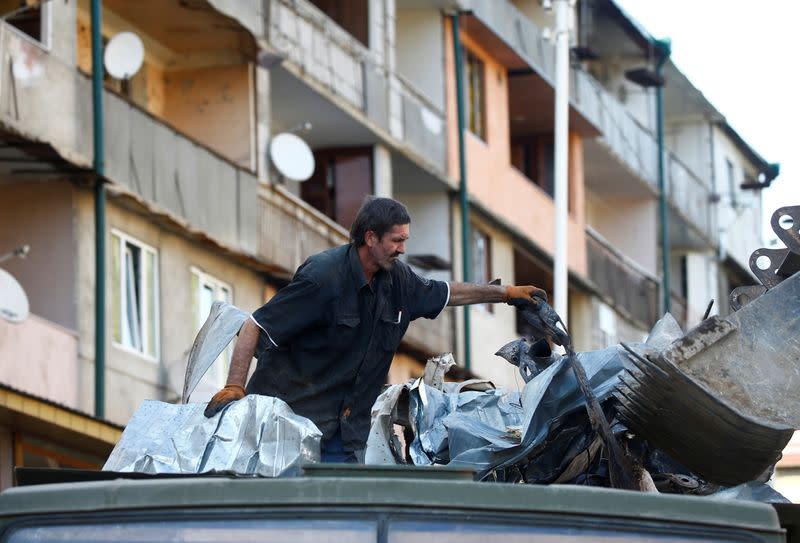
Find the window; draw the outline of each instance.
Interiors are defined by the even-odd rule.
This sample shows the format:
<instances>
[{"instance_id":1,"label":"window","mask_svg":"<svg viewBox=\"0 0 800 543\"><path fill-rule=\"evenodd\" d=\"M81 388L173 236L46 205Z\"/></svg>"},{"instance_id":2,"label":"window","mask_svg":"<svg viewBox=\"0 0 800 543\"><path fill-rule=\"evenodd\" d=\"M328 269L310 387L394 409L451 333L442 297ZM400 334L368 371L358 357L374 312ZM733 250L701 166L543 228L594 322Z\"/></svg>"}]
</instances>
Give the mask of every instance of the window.
<instances>
[{"instance_id":1,"label":"window","mask_svg":"<svg viewBox=\"0 0 800 543\"><path fill-rule=\"evenodd\" d=\"M527 137L514 140L511 145L511 162L514 167L547 193L550 197L554 197L554 143L551 136L545 137Z\"/></svg>"},{"instance_id":2,"label":"window","mask_svg":"<svg viewBox=\"0 0 800 543\"><path fill-rule=\"evenodd\" d=\"M49 2L38 0L0 0L0 18L7 23L47 48L50 47L49 31L50 13L50 7Z\"/></svg>"},{"instance_id":3,"label":"window","mask_svg":"<svg viewBox=\"0 0 800 543\"><path fill-rule=\"evenodd\" d=\"M230 286L192 266L191 273L192 307L194 318L194 326L195 334L199 331L209 314L212 305L214 301L232 302L232 290ZM229 345L216 360L199 384L197 393L202 394L207 388L212 394L226 383L233 345ZM193 395L193 401L199 401L200 396ZM203 383L209 386L204 388Z\"/></svg>"},{"instance_id":4,"label":"window","mask_svg":"<svg viewBox=\"0 0 800 543\"><path fill-rule=\"evenodd\" d=\"M473 225L471 228L471 245L470 252L472 281L485 284L490 282L492 278L490 244L490 239L488 235L480 229ZM490 312L493 312L493 304L482 304L481 307Z\"/></svg>"},{"instance_id":5,"label":"window","mask_svg":"<svg viewBox=\"0 0 800 543\"><path fill-rule=\"evenodd\" d=\"M736 188L737 189L735 178L735 171L733 163L728 159L726 159L726 167L727 171L728 183L730 194L730 204L733 209L737 209L738 207Z\"/></svg>"},{"instance_id":6,"label":"window","mask_svg":"<svg viewBox=\"0 0 800 543\"><path fill-rule=\"evenodd\" d=\"M159 354L158 278L157 274L158 266L156 250L118 231L111 231L111 263L113 340L116 344L152 358L158 358Z\"/></svg>"},{"instance_id":7,"label":"window","mask_svg":"<svg viewBox=\"0 0 800 543\"><path fill-rule=\"evenodd\" d=\"M484 63L467 49L464 53L465 63L465 97L467 113L467 121L469 130L483 140L486 141L485 110L485 102L484 98L485 90L484 80L485 76Z\"/></svg>"}]
</instances>

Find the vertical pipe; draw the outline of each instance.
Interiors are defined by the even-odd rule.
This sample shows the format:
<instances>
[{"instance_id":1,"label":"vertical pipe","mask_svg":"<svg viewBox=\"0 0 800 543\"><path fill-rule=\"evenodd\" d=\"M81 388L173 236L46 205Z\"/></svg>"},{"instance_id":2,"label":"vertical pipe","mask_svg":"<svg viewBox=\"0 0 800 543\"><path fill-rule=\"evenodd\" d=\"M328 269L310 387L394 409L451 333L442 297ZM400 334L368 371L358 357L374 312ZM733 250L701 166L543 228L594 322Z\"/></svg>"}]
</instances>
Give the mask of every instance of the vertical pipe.
<instances>
[{"instance_id":1,"label":"vertical pipe","mask_svg":"<svg viewBox=\"0 0 800 543\"><path fill-rule=\"evenodd\" d=\"M104 169L103 97L103 82L101 0L91 0L92 83L94 163L95 177L95 417L104 418L105 392L104 382L105 372L105 217L106 197L103 179Z\"/></svg>"},{"instance_id":2,"label":"vertical pipe","mask_svg":"<svg viewBox=\"0 0 800 543\"><path fill-rule=\"evenodd\" d=\"M661 236L662 272L662 301L663 313L669 312L671 308L670 262L669 226L667 210L666 178L664 157L665 153L664 144L664 118L663 95L663 84L656 86L657 125L658 169L659 203L659 212ZM654 45L660 49L660 54L656 67L656 73L659 79L662 77L663 67L671 52L670 42L666 40L656 40Z\"/></svg>"},{"instance_id":3,"label":"vertical pipe","mask_svg":"<svg viewBox=\"0 0 800 543\"><path fill-rule=\"evenodd\" d=\"M569 14L570 4L569 0L556 0L554 4L555 10L556 42L555 57L555 86L554 167L555 235L554 268L554 307L564 322L568 325L568 286L567 253L568 203L568 163L569 63Z\"/></svg>"},{"instance_id":4,"label":"vertical pipe","mask_svg":"<svg viewBox=\"0 0 800 543\"><path fill-rule=\"evenodd\" d=\"M460 177L459 190L461 217L463 282L470 282L470 235L468 195L464 135L466 129L463 78L463 64L461 48L459 21L459 15L456 11L451 17L452 36L454 51L458 130L459 170ZM466 304L463 308L464 322L464 366L468 371L471 367L471 343L470 306Z\"/></svg>"}]
</instances>

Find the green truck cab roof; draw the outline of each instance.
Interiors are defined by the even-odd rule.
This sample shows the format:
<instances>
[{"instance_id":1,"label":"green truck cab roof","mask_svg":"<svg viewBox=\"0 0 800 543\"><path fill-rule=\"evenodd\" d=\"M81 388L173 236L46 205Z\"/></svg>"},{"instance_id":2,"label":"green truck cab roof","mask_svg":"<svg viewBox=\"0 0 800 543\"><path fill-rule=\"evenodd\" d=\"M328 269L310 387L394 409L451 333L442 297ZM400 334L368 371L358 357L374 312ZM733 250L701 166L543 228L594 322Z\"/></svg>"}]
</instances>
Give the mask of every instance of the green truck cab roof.
<instances>
[{"instance_id":1,"label":"green truck cab roof","mask_svg":"<svg viewBox=\"0 0 800 543\"><path fill-rule=\"evenodd\" d=\"M93 516L125 512L185 512L189 510L284 511L340 510L365 514L374 510L394 511L445 512L461 515L498 515L512 519L540 517L588 518L740 530L758 534L763 540L782 541L783 537L777 513L772 506L754 502L718 500L714 498L645 493L584 486L556 485L549 486L476 482L459 470L419 469L399 469L372 467L322 467L296 477L268 479L197 476L176 478L128 479L36 485L9 489L0 494L0 533L21 519L28 523L38 518Z\"/></svg>"}]
</instances>

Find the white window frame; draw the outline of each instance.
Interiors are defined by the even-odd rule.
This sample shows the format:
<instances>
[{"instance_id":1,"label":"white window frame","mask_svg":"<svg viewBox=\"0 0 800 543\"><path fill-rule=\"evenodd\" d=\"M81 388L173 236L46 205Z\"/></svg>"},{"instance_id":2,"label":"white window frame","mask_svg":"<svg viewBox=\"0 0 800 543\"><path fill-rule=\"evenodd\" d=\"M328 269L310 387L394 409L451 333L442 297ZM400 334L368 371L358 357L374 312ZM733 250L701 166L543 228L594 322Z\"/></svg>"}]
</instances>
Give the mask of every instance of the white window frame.
<instances>
[{"instance_id":1,"label":"white window frame","mask_svg":"<svg viewBox=\"0 0 800 543\"><path fill-rule=\"evenodd\" d=\"M232 304L234 299L234 292L232 286L228 283L223 281L195 266L190 266L190 274L196 276L198 280L197 286L199 291L206 286L212 287L214 301L220 301L219 293L223 290L227 290L229 298L227 302ZM223 352L219 355L227 357L227 363L221 364L215 361L214 367L217 383L220 387L224 386L227 379L227 375L232 355L232 344L229 344ZM197 319L194 324L195 335L200 330L207 316L202 316L195 313L194 318ZM199 302L199 293L191 292L192 299L196 296Z\"/></svg>"},{"instance_id":2,"label":"white window frame","mask_svg":"<svg viewBox=\"0 0 800 543\"><path fill-rule=\"evenodd\" d=\"M490 234L482 228L474 224L470 224L470 255L471 281L478 283L487 283L492 280L491 273L492 275L491 248L492 242ZM477 250L476 243L478 239L482 239L484 243L482 250L482 262L477 262ZM488 313L493 313L493 309L491 304L477 304L473 307ZM483 269L478 277L476 273L479 267L479 263Z\"/></svg>"},{"instance_id":3,"label":"white window frame","mask_svg":"<svg viewBox=\"0 0 800 543\"><path fill-rule=\"evenodd\" d=\"M116 295L120 297L119 307L120 311L120 326L123 326L123 320L127 314L127 298L125 294L127 270L125 268L125 246L129 244L137 246L143 255L148 253L153 255L153 291L152 296L154 303L153 311L154 329L155 336L152 340L154 350L152 354L126 345L116 340L112 329L112 344L117 348L154 362L159 361L161 356L160 333L160 304L159 255L157 249L117 229L111 228L111 235L120 239L119 250L120 278L119 282L120 290ZM150 296L142 295L143 305L140 309L140 322L145 312L150 309L147 303ZM140 273L139 282L139 292L144 293L145 287L144 276ZM147 344L144 335L146 331L139 322L143 346ZM113 251L113 242L111 246Z\"/></svg>"}]
</instances>

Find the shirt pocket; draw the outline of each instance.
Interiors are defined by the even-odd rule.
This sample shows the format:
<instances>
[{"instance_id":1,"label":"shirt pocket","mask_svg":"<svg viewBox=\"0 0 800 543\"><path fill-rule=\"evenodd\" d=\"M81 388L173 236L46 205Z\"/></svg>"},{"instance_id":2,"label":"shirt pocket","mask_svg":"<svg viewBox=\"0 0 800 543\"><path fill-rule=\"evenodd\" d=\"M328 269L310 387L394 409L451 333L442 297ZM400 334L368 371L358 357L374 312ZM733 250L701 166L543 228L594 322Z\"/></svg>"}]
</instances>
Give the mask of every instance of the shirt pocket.
<instances>
[{"instance_id":1,"label":"shirt pocket","mask_svg":"<svg viewBox=\"0 0 800 543\"><path fill-rule=\"evenodd\" d=\"M393 312L386 312L379 318L380 335L380 345L383 350L395 352L398 348L403 335L404 327L401 317L403 315L395 311Z\"/></svg>"},{"instance_id":2,"label":"shirt pocket","mask_svg":"<svg viewBox=\"0 0 800 543\"><path fill-rule=\"evenodd\" d=\"M341 348L351 346L356 343L358 331L360 326L360 317L356 314L340 314L335 317L335 323L331 330L332 336L330 339L335 346Z\"/></svg>"}]
</instances>

